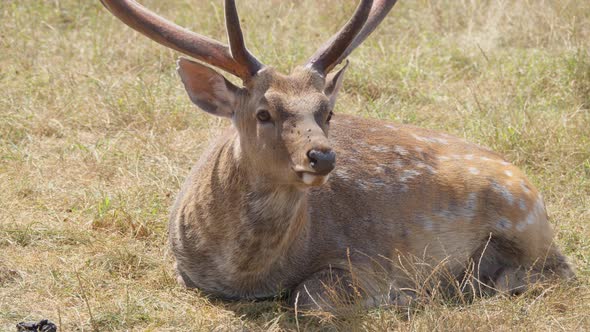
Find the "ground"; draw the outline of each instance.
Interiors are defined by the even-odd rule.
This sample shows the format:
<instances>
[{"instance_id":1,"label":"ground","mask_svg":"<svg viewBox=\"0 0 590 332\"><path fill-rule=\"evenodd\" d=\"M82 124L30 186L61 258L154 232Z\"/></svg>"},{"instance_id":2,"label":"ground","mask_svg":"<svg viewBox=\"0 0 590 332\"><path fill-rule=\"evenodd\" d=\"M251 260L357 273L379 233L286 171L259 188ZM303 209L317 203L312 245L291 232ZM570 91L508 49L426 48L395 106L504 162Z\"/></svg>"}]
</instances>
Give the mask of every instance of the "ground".
<instances>
[{"instance_id":1,"label":"ground","mask_svg":"<svg viewBox=\"0 0 590 332\"><path fill-rule=\"evenodd\" d=\"M167 214L179 186L206 145L228 122L207 115L191 105L174 70L177 55L125 27L95 1L55 0L0 0L0 207L0 330L12 330L18 321L48 318L65 330L337 330L590 330L590 1L531 0L400 1L374 35L350 57L351 62L336 112L407 123L444 131L494 149L521 168L544 195L557 242L579 271L576 283L552 285L519 297L496 296L469 303L448 302L435 296L423 306L407 314L385 309L359 312L344 319L297 315L280 300L254 303L217 301L176 285L166 239ZM348 18L356 3L351 0L311 1L252 0L238 2L248 46L262 61L286 72L301 63ZM145 0L140 2L186 27L225 42L222 1Z\"/></svg>"}]
</instances>

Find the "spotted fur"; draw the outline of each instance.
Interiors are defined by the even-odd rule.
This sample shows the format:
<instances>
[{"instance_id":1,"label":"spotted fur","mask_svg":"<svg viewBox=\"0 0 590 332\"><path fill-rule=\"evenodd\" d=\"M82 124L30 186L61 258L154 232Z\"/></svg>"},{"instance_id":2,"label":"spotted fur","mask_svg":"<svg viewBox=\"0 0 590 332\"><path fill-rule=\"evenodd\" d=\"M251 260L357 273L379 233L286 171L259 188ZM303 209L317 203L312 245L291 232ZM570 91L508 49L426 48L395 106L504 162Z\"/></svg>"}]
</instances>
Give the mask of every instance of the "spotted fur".
<instances>
[{"instance_id":1,"label":"spotted fur","mask_svg":"<svg viewBox=\"0 0 590 332\"><path fill-rule=\"evenodd\" d=\"M402 261L418 257L433 267L445 261L450 274L458 279L463 278L474 260L480 261L478 280L486 281L489 287L502 284L504 290L521 289L529 282L520 271L530 271L544 275L572 276L573 272L553 243L553 235L541 196L519 170L488 150L449 135L415 127L338 114L330 124L308 135L307 127L319 125L306 123L301 113L316 107L304 96L310 85L322 86L306 72L287 77L272 72L266 81L250 88L261 96L276 98L286 119L300 118L297 122L282 124L282 135L264 144L251 140L257 133L243 114L234 116L233 125L205 152L187 180L171 214L169 233L180 282L217 297L235 299L257 299L292 293L298 304L310 308L330 309L328 286L338 288L346 296L359 293L341 285L352 276L361 286L365 300L372 305L400 302L400 289L414 286ZM338 160L336 169L319 183L285 177L283 158L305 162L304 152L311 144L322 144L335 150Z\"/></svg>"}]
</instances>

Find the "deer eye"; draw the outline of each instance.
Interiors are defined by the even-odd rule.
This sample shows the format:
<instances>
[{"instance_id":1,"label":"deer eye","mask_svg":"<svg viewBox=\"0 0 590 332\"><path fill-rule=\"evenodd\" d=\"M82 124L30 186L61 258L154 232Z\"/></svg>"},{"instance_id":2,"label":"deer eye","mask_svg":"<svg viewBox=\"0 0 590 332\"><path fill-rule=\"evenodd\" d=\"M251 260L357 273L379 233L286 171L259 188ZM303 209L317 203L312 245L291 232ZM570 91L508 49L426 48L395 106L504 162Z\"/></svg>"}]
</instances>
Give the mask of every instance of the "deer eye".
<instances>
[{"instance_id":1,"label":"deer eye","mask_svg":"<svg viewBox=\"0 0 590 332\"><path fill-rule=\"evenodd\" d=\"M261 122L268 122L271 120L271 116L269 112L265 110L261 110L256 114L257 120Z\"/></svg>"},{"instance_id":2,"label":"deer eye","mask_svg":"<svg viewBox=\"0 0 590 332\"><path fill-rule=\"evenodd\" d=\"M333 114L334 115L333 111L330 111L326 120L326 123L329 123L332 118Z\"/></svg>"}]
</instances>

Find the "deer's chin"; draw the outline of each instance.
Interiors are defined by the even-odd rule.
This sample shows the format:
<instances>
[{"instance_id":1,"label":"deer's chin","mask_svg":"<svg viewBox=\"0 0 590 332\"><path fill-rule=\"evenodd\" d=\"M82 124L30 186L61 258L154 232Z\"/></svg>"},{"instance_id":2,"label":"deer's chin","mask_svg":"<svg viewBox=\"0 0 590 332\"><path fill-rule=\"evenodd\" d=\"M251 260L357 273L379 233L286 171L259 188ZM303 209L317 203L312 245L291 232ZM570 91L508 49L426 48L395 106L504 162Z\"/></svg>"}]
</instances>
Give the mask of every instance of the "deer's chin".
<instances>
[{"instance_id":1,"label":"deer's chin","mask_svg":"<svg viewBox=\"0 0 590 332\"><path fill-rule=\"evenodd\" d=\"M320 186L326 183L329 177L329 174L325 175L320 175L309 172L297 172L297 174L300 180L303 185L312 187L315 186Z\"/></svg>"}]
</instances>

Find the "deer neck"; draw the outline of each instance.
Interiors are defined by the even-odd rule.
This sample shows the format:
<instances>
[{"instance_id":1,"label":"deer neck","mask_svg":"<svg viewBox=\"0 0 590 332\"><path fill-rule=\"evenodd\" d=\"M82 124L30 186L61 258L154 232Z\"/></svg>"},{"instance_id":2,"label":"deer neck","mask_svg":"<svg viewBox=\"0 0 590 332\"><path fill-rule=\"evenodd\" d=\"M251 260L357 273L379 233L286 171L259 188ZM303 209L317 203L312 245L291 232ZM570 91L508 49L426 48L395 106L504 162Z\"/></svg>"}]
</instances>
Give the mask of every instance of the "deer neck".
<instances>
[{"instance_id":1,"label":"deer neck","mask_svg":"<svg viewBox=\"0 0 590 332\"><path fill-rule=\"evenodd\" d=\"M307 192L292 185L279 184L269 182L263 175L259 174L239 147L239 139L236 135L230 144L232 164L237 166L226 174L237 187L233 188L238 194L239 199L235 215L236 229L231 233L235 234L233 241L240 263L242 271L250 271L272 266L272 263L288 257L288 252L301 250L305 245L308 230L307 201Z\"/></svg>"},{"instance_id":2,"label":"deer neck","mask_svg":"<svg viewBox=\"0 0 590 332\"><path fill-rule=\"evenodd\" d=\"M240 218L242 225L247 233L252 235L255 240L262 239L263 245L269 249L283 251L289 248L302 232L306 230L307 216L305 212L306 202L305 194L293 188L262 188L255 185L246 193Z\"/></svg>"}]
</instances>

